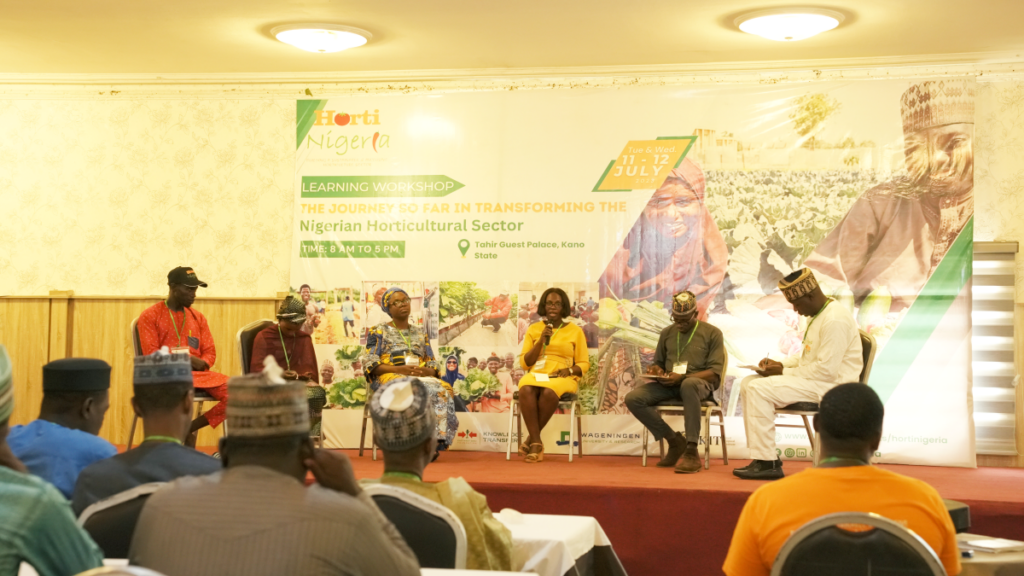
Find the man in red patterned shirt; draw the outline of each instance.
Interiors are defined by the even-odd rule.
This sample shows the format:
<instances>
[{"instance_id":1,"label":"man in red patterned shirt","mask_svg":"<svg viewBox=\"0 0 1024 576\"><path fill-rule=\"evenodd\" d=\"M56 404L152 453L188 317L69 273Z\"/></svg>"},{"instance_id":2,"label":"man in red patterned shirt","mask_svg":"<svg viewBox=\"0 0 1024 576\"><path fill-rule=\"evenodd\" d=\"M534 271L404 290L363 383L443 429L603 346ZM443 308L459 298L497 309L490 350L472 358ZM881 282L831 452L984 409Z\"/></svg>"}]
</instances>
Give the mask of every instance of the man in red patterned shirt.
<instances>
[{"instance_id":1,"label":"man in red patterned shirt","mask_svg":"<svg viewBox=\"0 0 1024 576\"><path fill-rule=\"evenodd\" d=\"M191 307L196 297L197 288L201 286L205 288L207 284L199 280L191 267L177 267L168 273L169 294L167 300L147 308L140 316L137 324L143 355L149 355L166 345L173 351L186 352L190 355L193 373L193 385L219 400L218 404L192 422L188 444L194 446L196 432L207 425L216 427L224 421L227 395L227 376L210 370L216 359L216 348L206 318Z\"/></svg>"}]
</instances>

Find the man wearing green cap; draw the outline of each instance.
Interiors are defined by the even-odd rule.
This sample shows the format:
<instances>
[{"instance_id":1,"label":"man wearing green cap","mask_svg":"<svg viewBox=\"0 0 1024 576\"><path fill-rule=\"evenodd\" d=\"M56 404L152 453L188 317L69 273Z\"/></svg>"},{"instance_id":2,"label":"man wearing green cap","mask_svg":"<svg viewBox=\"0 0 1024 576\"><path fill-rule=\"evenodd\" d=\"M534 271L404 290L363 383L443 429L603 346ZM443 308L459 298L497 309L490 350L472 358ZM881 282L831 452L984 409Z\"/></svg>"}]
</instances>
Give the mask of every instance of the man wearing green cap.
<instances>
[{"instance_id":1,"label":"man wearing green cap","mask_svg":"<svg viewBox=\"0 0 1024 576\"><path fill-rule=\"evenodd\" d=\"M83 530L79 528L65 498L46 482L28 474L24 466L12 453L6 441L8 433L8 422L14 406L11 363L5 347L0 346L0 503L0 575L17 574L23 562L32 566L40 576L65 576L82 572L102 565L102 552Z\"/></svg>"},{"instance_id":2,"label":"man wearing green cap","mask_svg":"<svg viewBox=\"0 0 1024 576\"><path fill-rule=\"evenodd\" d=\"M38 419L27 425L12 427L8 440L12 453L23 462L31 473L51 483L67 498L71 498L77 478L82 469L94 462L116 455L117 450L111 443L97 436L103 424L106 411L109 407L110 365L103 360L83 358L68 358L50 362L43 367L43 401Z\"/></svg>"},{"instance_id":3,"label":"man wearing green cap","mask_svg":"<svg viewBox=\"0 0 1024 576\"><path fill-rule=\"evenodd\" d=\"M173 352L189 353L193 374L193 385L220 401L215 406L194 420L190 428L190 433L194 433L208 425L215 428L224 420L227 392L227 376L211 370L217 356L215 344L205 316L192 307L199 287L207 288L207 284L199 279L192 268L183 266L172 269L168 274L169 293L167 299L148 308L139 316L137 327L143 355L152 354L165 345ZM191 434L187 442L194 446L195 436Z\"/></svg>"},{"instance_id":4,"label":"man wearing green cap","mask_svg":"<svg viewBox=\"0 0 1024 576\"><path fill-rule=\"evenodd\" d=\"M406 378L389 384L371 398L370 411L373 422L374 440L383 452L385 471L380 480L365 480L364 484L380 482L408 490L441 504L455 513L465 528L468 547L466 568L471 570L512 571L512 532L492 515L485 496L477 492L461 477L448 479L435 484L422 481L424 469L436 455L436 417L430 407L430 393L418 379Z\"/></svg>"},{"instance_id":5,"label":"man wearing green cap","mask_svg":"<svg viewBox=\"0 0 1024 576\"><path fill-rule=\"evenodd\" d=\"M231 434L220 442L225 470L211 475L180 478L149 497L135 528L129 562L171 575L208 576L235 574L277 576L286 574L419 576L420 572L414 553L355 480L347 456L313 448L309 435L310 422L304 383L281 379L282 371L271 357L267 357L264 372L231 378L227 416ZM311 470L318 483L307 487L305 478Z\"/></svg>"},{"instance_id":6,"label":"man wearing green cap","mask_svg":"<svg viewBox=\"0 0 1024 576\"><path fill-rule=\"evenodd\" d=\"M182 445L187 436L191 421L193 396L193 382L189 355L182 353L172 353L165 347L151 355L136 357L134 365L134 395L132 403L135 414L143 420L144 440L135 449L89 465L78 477L72 500L73 510L77 516L91 504L140 485L155 482L168 482L180 477L210 474L221 469L221 461Z\"/></svg>"}]
</instances>

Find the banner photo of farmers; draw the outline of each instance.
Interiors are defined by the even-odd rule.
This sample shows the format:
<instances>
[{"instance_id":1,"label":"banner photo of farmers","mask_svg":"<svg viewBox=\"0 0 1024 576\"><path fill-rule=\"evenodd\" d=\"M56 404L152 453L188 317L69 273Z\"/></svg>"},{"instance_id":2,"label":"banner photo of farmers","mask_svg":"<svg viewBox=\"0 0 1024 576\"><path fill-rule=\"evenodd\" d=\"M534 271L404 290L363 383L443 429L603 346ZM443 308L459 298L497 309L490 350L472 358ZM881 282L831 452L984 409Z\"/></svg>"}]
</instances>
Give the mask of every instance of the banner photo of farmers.
<instances>
[{"instance_id":1,"label":"banner photo of farmers","mask_svg":"<svg viewBox=\"0 0 1024 576\"><path fill-rule=\"evenodd\" d=\"M860 331L864 354L849 378L874 387L886 404L885 432L876 462L963 466L974 464L972 409L963 401L970 388L974 81L940 79L773 85L679 86L361 96L297 102L294 236L291 291L306 309L304 328L313 338L318 372L307 378L326 395L322 418L325 446L350 448L373 442L362 413L369 397L400 374L421 374L430 381L445 449L503 451L524 441L511 417L521 382L537 383L535 346L570 377L582 423L579 435L570 433L571 403L563 403L541 434L547 451L564 454L582 441L588 454L640 454L644 427L630 409L626 396L644 385L661 336L673 325L673 309L689 291L695 304L695 322L720 330L725 372L708 393L722 410L728 455L743 459L758 439L746 438L744 418L759 417L743 395L756 395L759 363L799 358L815 345L810 327L827 307L841 307ZM780 417L794 426L775 428L774 447L780 459L810 460L814 449L799 415ZM805 316L780 288L810 278L827 298L826 308ZM552 295L563 307L573 335L544 333ZM700 436L717 458L723 447L718 425ZM666 344L677 357L693 331ZM682 430L683 416L666 416L673 428Z\"/></svg>"}]
</instances>

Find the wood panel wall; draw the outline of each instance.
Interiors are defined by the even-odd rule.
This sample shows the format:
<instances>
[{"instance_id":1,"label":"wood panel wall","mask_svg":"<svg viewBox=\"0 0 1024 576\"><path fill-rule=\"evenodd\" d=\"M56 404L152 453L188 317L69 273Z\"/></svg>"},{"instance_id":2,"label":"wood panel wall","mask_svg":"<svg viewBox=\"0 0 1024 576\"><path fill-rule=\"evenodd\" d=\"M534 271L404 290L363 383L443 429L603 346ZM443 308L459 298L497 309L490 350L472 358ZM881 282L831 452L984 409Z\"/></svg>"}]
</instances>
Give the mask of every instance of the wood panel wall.
<instances>
[{"instance_id":1,"label":"wood panel wall","mask_svg":"<svg viewBox=\"0 0 1024 576\"><path fill-rule=\"evenodd\" d=\"M13 362L16 405L11 420L11 425L28 423L37 417L42 397L42 366L52 360L72 356L102 358L112 365L111 406L100 435L115 444L126 445L133 415L131 407L133 354L129 331L130 322L147 307L159 301L161 297L74 297L71 293L55 292L48 297L16 297L0 298L0 343L6 346ZM236 339L238 329L255 320L274 317L279 300L273 299L199 299L194 307L206 316L217 346L218 356L213 370L230 375L241 374L241 368ZM1016 435L1019 456L978 456L978 466L1009 467L1024 467L1024 386L1017 386L1017 418ZM199 436L199 446L216 446L221 431L207 429ZM1024 334L1024 304L1017 304L1016 334ZM1024 337L1016 342L1018 366L1024 356ZM136 443L142 439L141 427L136 433Z\"/></svg>"},{"instance_id":2,"label":"wood panel wall","mask_svg":"<svg viewBox=\"0 0 1024 576\"><path fill-rule=\"evenodd\" d=\"M13 361L16 405L10 424L24 424L37 418L42 396L42 366L49 361L70 356L101 358L112 365L110 407L99 435L115 444L126 444L134 413L131 408L133 360L134 353L129 330L131 322L147 307L160 301L160 297L77 297L63 293L55 293L49 298L0 298L0 343L6 345ZM255 320L275 317L278 300L269 299L198 299L193 307L206 316L217 347L217 359L212 369L230 375L242 373L236 337L239 328ZM199 436L199 446L216 446L222 431L207 429ZM142 441L142 430L138 426L135 442Z\"/></svg>"}]
</instances>

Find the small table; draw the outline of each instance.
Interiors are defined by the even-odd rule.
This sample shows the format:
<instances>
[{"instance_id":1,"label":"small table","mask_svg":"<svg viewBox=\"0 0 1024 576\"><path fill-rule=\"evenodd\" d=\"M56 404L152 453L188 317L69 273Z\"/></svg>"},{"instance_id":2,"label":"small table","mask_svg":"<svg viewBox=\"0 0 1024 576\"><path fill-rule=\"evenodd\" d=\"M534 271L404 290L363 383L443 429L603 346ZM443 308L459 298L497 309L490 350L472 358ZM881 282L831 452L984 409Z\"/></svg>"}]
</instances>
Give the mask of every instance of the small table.
<instances>
[{"instance_id":1,"label":"small table","mask_svg":"<svg viewBox=\"0 0 1024 576\"><path fill-rule=\"evenodd\" d=\"M1024 576L1024 552L1011 552L989 553L975 550L973 558L961 558L962 571L960 576ZM962 533L957 535L957 543L973 540L980 540L989 539L990 537Z\"/></svg>"},{"instance_id":2,"label":"small table","mask_svg":"<svg viewBox=\"0 0 1024 576\"><path fill-rule=\"evenodd\" d=\"M514 547L513 554L513 569L520 572L535 572L541 576L626 576L625 571L602 528L594 517L577 516L522 514L506 509L494 516L509 528L512 533Z\"/></svg>"}]
</instances>

